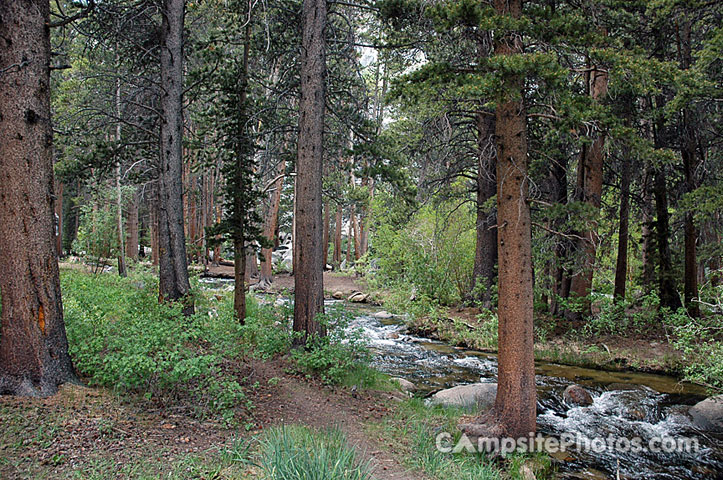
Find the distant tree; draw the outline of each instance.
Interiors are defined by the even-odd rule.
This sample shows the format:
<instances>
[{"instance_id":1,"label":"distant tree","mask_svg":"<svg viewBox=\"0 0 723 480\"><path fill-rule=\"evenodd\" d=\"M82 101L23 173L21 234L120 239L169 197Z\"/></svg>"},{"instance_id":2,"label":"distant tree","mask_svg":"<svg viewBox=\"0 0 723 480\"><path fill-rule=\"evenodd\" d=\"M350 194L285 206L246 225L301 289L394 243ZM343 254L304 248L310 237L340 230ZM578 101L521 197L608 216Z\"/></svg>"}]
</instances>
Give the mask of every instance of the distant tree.
<instances>
[{"instance_id":1,"label":"distant tree","mask_svg":"<svg viewBox=\"0 0 723 480\"><path fill-rule=\"evenodd\" d=\"M323 311L323 235L322 212L323 137L325 116L326 44L325 37L327 10L326 0L304 0L302 10L301 88L296 186L294 269L295 283L295 301L293 331L303 334L294 341L304 344L308 337L314 335L325 335L325 328L315 317Z\"/></svg>"},{"instance_id":2,"label":"distant tree","mask_svg":"<svg viewBox=\"0 0 723 480\"><path fill-rule=\"evenodd\" d=\"M50 75L49 2L41 0L29 1L1 0L0 36L3 44L0 50L0 130L3 136L0 146L0 278L2 309L0 325L0 394L46 396L55 393L59 385L74 379L64 325L55 239L52 158L52 131L50 117Z\"/></svg>"}]
</instances>

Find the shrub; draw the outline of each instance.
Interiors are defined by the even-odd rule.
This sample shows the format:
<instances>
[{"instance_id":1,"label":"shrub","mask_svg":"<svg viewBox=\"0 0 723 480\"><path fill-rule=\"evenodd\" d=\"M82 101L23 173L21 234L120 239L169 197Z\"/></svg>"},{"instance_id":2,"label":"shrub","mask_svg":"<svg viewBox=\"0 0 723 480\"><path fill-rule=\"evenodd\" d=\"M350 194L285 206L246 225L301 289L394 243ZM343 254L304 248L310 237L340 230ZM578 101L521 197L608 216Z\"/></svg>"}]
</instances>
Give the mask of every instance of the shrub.
<instances>
[{"instance_id":1,"label":"shrub","mask_svg":"<svg viewBox=\"0 0 723 480\"><path fill-rule=\"evenodd\" d=\"M171 401L182 396L190 396L194 404L205 405L208 412L220 413L228 420L232 419L234 408L239 405L247 406L242 388L221 366L222 362L241 354L241 329L237 321L229 321L230 313L201 309L192 317L184 317L179 304L159 304L155 286L157 280L146 273L134 274L127 278L110 275L95 276L73 271L64 271L61 278L64 301L65 320L70 352L78 372L92 384L141 394L148 399L154 398L160 401Z\"/></svg>"},{"instance_id":2,"label":"shrub","mask_svg":"<svg viewBox=\"0 0 723 480\"><path fill-rule=\"evenodd\" d=\"M366 364L369 359L369 353L362 339L360 330L349 330L349 324L352 317L345 309L332 307L326 314L317 316L317 320L326 325L327 335L323 337L314 336L308 339L306 348L294 350L292 356L302 370L310 374L317 374L325 383L332 384L342 383L345 377L360 364Z\"/></svg>"}]
</instances>

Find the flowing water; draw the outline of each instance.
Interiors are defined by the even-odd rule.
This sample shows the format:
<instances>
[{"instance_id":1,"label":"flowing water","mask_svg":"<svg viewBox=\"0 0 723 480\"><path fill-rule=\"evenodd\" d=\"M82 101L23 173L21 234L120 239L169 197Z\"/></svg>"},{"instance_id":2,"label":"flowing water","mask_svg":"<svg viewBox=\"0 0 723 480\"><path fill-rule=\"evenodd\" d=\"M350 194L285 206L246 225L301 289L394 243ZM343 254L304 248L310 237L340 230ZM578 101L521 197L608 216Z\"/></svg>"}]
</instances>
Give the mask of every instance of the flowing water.
<instances>
[{"instance_id":1,"label":"flowing water","mask_svg":"<svg viewBox=\"0 0 723 480\"><path fill-rule=\"evenodd\" d=\"M723 435L706 434L695 429L685 413L690 406L705 398L705 390L697 386L678 382L675 378L661 375L621 372L611 372L544 362L536 362L536 380L538 392L538 430L545 436L561 439L574 438L576 444L563 453L551 453L558 466L558 479L647 479L662 480L685 479L723 479ZM417 395L427 396L438 390L468 383L496 381L497 370L496 355L453 347L444 343L408 334L401 318L379 319L373 315L377 310L366 306L348 305L355 313L351 328L361 329L365 340L374 353L372 365L383 372L409 380L417 386ZM570 384L581 385L593 394L593 405L585 407L570 407L562 401L563 390ZM659 451L654 453L646 448L638 449L637 445L648 447L652 440ZM681 439L691 439L692 444L681 444ZM634 442L633 449L625 448L628 441ZM209 283L217 288L224 283ZM586 444L593 448L578 448Z\"/></svg>"},{"instance_id":2,"label":"flowing water","mask_svg":"<svg viewBox=\"0 0 723 480\"><path fill-rule=\"evenodd\" d=\"M678 382L675 378L659 375L606 371L536 362L536 380L538 391L538 429L544 436L574 440L577 446L590 445L587 449L573 446L564 453L553 454L559 465L558 479L602 479L669 479L710 479L723 478L723 436L715 436L695 430L685 413L690 406L705 398L705 390L697 386ZM497 368L496 355L453 347L443 343L407 334L403 321L399 318L377 319L370 308L358 309L352 327L362 329L364 337L375 354L371 363L382 372L414 382L423 397L441 389L467 383L496 381ZM593 394L593 405L586 407L569 407L562 400L563 389L572 384L581 385ZM696 443L685 444L683 438Z\"/></svg>"}]
</instances>

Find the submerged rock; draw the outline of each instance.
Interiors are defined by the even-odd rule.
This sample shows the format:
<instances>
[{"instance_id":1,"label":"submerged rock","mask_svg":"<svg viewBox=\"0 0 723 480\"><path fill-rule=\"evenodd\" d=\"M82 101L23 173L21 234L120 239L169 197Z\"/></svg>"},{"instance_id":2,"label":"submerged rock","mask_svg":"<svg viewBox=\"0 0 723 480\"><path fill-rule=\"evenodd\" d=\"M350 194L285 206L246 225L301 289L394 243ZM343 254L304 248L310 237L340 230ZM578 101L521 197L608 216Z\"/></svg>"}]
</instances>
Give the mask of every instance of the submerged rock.
<instances>
[{"instance_id":1,"label":"submerged rock","mask_svg":"<svg viewBox=\"0 0 723 480\"><path fill-rule=\"evenodd\" d=\"M718 395L704 400L691 407L688 412L692 419L694 425L702 430L719 432L723 432L723 395Z\"/></svg>"},{"instance_id":2,"label":"submerged rock","mask_svg":"<svg viewBox=\"0 0 723 480\"><path fill-rule=\"evenodd\" d=\"M586 389L579 385L574 384L568 386L563 393L563 400L566 404L570 405L581 406L588 406L593 403L593 399L591 394Z\"/></svg>"},{"instance_id":3,"label":"submerged rock","mask_svg":"<svg viewBox=\"0 0 723 480\"><path fill-rule=\"evenodd\" d=\"M393 315L390 313L386 311L381 311L374 314L373 315L374 318L383 319L388 319L393 318Z\"/></svg>"},{"instance_id":4,"label":"submerged rock","mask_svg":"<svg viewBox=\"0 0 723 480\"><path fill-rule=\"evenodd\" d=\"M430 400L431 404L440 404L446 406L471 407L475 407L482 411L490 408L494 405L497 389L497 383L475 383L473 384L461 385L451 388L439 391L432 396Z\"/></svg>"},{"instance_id":5,"label":"submerged rock","mask_svg":"<svg viewBox=\"0 0 723 480\"><path fill-rule=\"evenodd\" d=\"M413 392L417 389L415 384L408 380L401 378L392 378L391 381L397 383L401 389L402 391L409 392Z\"/></svg>"}]
</instances>

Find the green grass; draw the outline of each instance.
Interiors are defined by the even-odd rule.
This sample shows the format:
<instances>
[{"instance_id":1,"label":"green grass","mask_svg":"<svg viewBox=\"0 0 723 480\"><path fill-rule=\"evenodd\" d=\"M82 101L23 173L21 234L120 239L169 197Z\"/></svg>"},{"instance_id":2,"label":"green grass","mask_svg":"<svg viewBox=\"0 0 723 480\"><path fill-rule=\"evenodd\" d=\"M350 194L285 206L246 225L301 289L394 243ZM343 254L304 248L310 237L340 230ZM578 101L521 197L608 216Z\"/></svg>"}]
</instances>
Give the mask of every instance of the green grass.
<instances>
[{"instance_id":1,"label":"green grass","mask_svg":"<svg viewBox=\"0 0 723 480\"><path fill-rule=\"evenodd\" d=\"M382 424L370 425L369 429L374 433L385 438L386 443L393 445L394 453L405 460L407 467L418 469L433 478L440 478L452 480L489 480L522 479L520 469L524 463L533 470L539 480L549 475L549 457L540 454L528 455L515 454L504 459L493 460L483 454L459 453L443 453L437 449L436 438L439 433L446 432L453 434L455 444L459 437L458 425L462 416L468 412L462 409L426 405L422 399L413 398L399 404L393 416Z\"/></svg>"},{"instance_id":2,"label":"green grass","mask_svg":"<svg viewBox=\"0 0 723 480\"><path fill-rule=\"evenodd\" d=\"M260 466L267 480L368 480L372 478L369 464L361 460L355 450L348 445L344 435L337 429L318 431L301 426L282 426L267 432L261 440L259 454L261 458Z\"/></svg>"}]
</instances>

